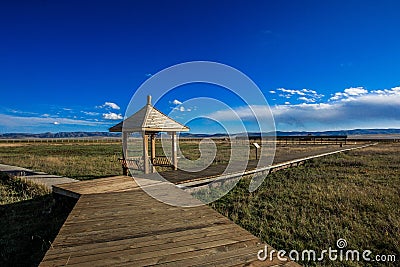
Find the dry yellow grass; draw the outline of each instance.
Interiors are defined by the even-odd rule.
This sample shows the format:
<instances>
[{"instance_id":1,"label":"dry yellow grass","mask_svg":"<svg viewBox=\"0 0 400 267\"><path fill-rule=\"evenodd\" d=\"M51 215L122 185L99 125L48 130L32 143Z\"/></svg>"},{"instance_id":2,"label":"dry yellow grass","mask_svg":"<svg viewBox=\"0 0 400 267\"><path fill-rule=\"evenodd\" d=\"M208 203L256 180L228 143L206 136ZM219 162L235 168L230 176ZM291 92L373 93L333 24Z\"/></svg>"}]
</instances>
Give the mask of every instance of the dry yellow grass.
<instances>
[{"instance_id":1,"label":"dry yellow grass","mask_svg":"<svg viewBox=\"0 0 400 267\"><path fill-rule=\"evenodd\" d=\"M340 238L346 239L349 245L347 249L371 250L374 255L396 255L397 262L388 262L383 266L398 266L400 255L400 156L400 143L395 144L382 144L313 160L300 167L283 170L269 175L259 189L252 193L248 192L248 180L243 180L230 192L223 198L210 205L215 209L277 249L301 251L305 249L319 251L326 249L330 246L336 249L336 241ZM377 266L376 262L371 263L348 261L343 262L326 260L322 262L314 262L302 261L306 266Z\"/></svg>"}]
</instances>

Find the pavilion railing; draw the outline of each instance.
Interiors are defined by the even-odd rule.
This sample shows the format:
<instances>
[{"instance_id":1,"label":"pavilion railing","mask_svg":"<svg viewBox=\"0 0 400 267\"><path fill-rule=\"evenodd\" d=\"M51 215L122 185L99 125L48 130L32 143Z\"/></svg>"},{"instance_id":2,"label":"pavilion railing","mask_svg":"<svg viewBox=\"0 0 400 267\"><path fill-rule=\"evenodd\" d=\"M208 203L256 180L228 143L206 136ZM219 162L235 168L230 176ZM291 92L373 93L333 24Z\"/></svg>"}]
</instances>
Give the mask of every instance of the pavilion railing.
<instances>
[{"instance_id":1,"label":"pavilion railing","mask_svg":"<svg viewBox=\"0 0 400 267\"><path fill-rule=\"evenodd\" d=\"M172 163L172 159L170 157L164 156L157 156L153 159L152 164L154 166L170 166L174 165Z\"/></svg>"},{"instance_id":2,"label":"pavilion railing","mask_svg":"<svg viewBox=\"0 0 400 267\"><path fill-rule=\"evenodd\" d=\"M142 156L137 156L139 157L118 158L119 162L122 164L123 172L124 175L127 175L127 170L130 169L143 171L144 169L144 161ZM156 156L151 162L153 166L169 167L173 167L172 160L170 157L164 156ZM151 158L148 159L151 160Z\"/></svg>"},{"instance_id":3,"label":"pavilion railing","mask_svg":"<svg viewBox=\"0 0 400 267\"><path fill-rule=\"evenodd\" d=\"M138 170L144 170L144 162L143 157L140 156L138 157L120 158L119 160L124 168L126 168Z\"/></svg>"}]
</instances>

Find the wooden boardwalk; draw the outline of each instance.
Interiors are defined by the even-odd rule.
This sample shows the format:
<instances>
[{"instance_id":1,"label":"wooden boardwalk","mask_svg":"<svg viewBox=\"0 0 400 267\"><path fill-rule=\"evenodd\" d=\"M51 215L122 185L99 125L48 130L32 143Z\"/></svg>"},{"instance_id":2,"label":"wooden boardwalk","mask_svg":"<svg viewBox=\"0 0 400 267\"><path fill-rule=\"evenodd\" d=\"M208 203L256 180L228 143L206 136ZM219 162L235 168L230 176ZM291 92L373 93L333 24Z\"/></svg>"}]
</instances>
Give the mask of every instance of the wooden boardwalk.
<instances>
[{"instance_id":1,"label":"wooden boardwalk","mask_svg":"<svg viewBox=\"0 0 400 267\"><path fill-rule=\"evenodd\" d=\"M299 266L293 262L275 260L262 262L257 259L257 252L265 247L259 239L207 206L200 206L187 208L171 206L160 202L147 195L130 177L115 177L96 180L96 187L89 185L91 181L64 185L66 190L70 189L81 195L76 205L67 219L43 260L39 266L147 266L152 265L173 266ZM169 183L164 189L175 194L180 198L192 198L189 194ZM126 188L120 186L114 187L110 184L118 179L130 185Z\"/></svg>"},{"instance_id":2,"label":"wooden boardwalk","mask_svg":"<svg viewBox=\"0 0 400 267\"><path fill-rule=\"evenodd\" d=\"M237 164L238 168L235 168L235 164L233 164L228 172L224 174L227 166L223 164L215 165L211 165L205 169L197 172L189 172L181 170L171 171L167 171L159 173L163 178L182 187L189 186L194 186L203 183L207 180L212 181L216 179L223 179L226 177L233 178L245 175L252 174L259 172L285 168L293 165L297 165L300 163L310 159L360 148L371 145L371 144L365 145L350 145L343 147L336 146L326 147L316 150L298 152L294 153L284 153L281 151L276 153L274 159L272 166L257 166L259 160L248 160L246 169L243 172L242 164ZM157 175L148 174L140 177L146 178L146 177L151 179Z\"/></svg>"},{"instance_id":3,"label":"wooden boardwalk","mask_svg":"<svg viewBox=\"0 0 400 267\"><path fill-rule=\"evenodd\" d=\"M257 252L265 246L259 239L207 206L186 207L177 207L168 205L153 198L143 191L143 184L140 188L133 178L124 176L106 178L54 186L53 193L79 198L76 204L40 265L41 266L62 266L66 265L85 266L147 266L151 265L172 266L298 266L298 264L288 261L280 261L276 258L272 261L258 261ZM162 193L168 197L184 200L194 205L201 204L188 193L169 182L162 182L148 179L148 184L144 186L157 186ZM200 179L208 179L211 174L218 176L219 169L214 167L203 172L197 173L197 177L190 177L186 174L177 172L163 175L175 183L195 182ZM289 166L294 163L311 158L357 148L351 147L346 149L314 152L310 155L306 153L303 158L293 159L279 163L273 163L275 167ZM255 171L255 166L250 162L247 172ZM280 160L287 160L288 157L281 156ZM183 177L176 180L172 179Z\"/></svg>"}]
</instances>

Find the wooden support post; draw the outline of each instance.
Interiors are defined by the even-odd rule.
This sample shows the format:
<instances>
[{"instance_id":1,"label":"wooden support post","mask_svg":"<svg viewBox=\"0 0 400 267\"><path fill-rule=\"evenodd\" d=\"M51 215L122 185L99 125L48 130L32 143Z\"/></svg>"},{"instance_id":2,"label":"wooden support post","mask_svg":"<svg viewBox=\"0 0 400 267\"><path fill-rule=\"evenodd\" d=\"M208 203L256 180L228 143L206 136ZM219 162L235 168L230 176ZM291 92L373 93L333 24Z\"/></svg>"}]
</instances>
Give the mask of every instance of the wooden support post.
<instances>
[{"instance_id":1,"label":"wooden support post","mask_svg":"<svg viewBox=\"0 0 400 267\"><path fill-rule=\"evenodd\" d=\"M123 154L123 158L126 158L128 155L127 147L128 143L128 137L129 133L127 132L123 132L122 135L123 152L124 156Z\"/></svg>"},{"instance_id":2,"label":"wooden support post","mask_svg":"<svg viewBox=\"0 0 400 267\"><path fill-rule=\"evenodd\" d=\"M177 163L178 165L177 158L177 143L176 132L171 132L172 140L172 159L173 169L176 170L177 170Z\"/></svg>"},{"instance_id":3,"label":"wooden support post","mask_svg":"<svg viewBox=\"0 0 400 267\"><path fill-rule=\"evenodd\" d=\"M143 131L142 135L143 137L143 151L144 169L144 173L146 174L150 173L149 168L149 163L148 146L148 135Z\"/></svg>"},{"instance_id":4,"label":"wooden support post","mask_svg":"<svg viewBox=\"0 0 400 267\"><path fill-rule=\"evenodd\" d=\"M153 165L154 159L155 161L156 149L156 136L157 135L153 134L151 136L151 164L152 162L151 172L154 173L156 171L154 166Z\"/></svg>"},{"instance_id":5,"label":"wooden support post","mask_svg":"<svg viewBox=\"0 0 400 267\"><path fill-rule=\"evenodd\" d=\"M128 175L128 167L129 169L128 163L126 160L126 159L128 156L127 143L128 145L128 137L129 133L125 132L123 132L122 135L122 142L123 146L122 153L122 163L123 175L126 176Z\"/></svg>"}]
</instances>

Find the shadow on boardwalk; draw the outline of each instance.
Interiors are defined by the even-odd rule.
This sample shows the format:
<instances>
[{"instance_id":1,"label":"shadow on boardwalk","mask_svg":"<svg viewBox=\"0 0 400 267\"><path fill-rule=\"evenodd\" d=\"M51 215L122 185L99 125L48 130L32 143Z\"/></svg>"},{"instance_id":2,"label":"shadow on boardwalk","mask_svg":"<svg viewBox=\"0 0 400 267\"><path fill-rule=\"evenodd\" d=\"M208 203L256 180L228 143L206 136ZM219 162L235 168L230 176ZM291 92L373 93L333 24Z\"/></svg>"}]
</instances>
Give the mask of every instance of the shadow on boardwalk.
<instances>
[{"instance_id":1,"label":"shadow on boardwalk","mask_svg":"<svg viewBox=\"0 0 400 267\"><path fill-rule=\"evenodd\" d=\"M0 266L36 266L40 263L46 252L50 247L58 232L71 211L76 201L71 199L62 201L60 205L54 205L54 200L51 194L49 194L28 200L0 206Z\"/></svg>"}]
</instances>

